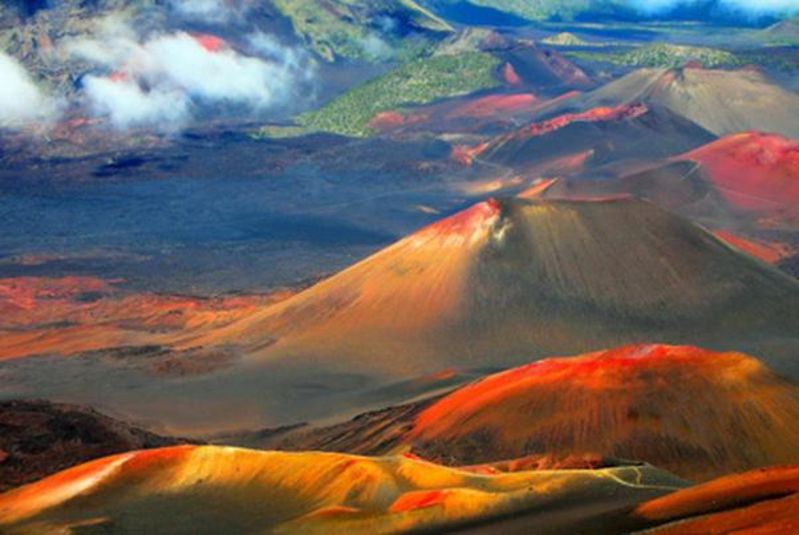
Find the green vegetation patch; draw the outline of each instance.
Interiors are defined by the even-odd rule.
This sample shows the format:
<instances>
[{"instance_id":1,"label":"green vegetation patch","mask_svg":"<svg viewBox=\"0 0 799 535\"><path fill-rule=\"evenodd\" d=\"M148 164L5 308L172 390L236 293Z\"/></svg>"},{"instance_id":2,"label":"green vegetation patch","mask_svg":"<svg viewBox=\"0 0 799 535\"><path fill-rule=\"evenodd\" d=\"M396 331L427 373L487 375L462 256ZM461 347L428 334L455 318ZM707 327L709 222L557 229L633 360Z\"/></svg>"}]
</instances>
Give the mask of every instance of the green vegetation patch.
<instances>
[{"instance_id":1,"label":"green vegetation patch","mask_svg":"<svg viewBox=\"0 0 799 535\"><path fill-rule=\"evenodd\" d=\"M672 68L681 66L690 61L697 61L708 68L739 66L744 62L734 54L723 50L711 48L659 43L642 47L628 52L620 53L589 52L585 51L566 52L566 55L574 59L600 62L639 67L653 67Z\"/></svg>"},{"instance_id":2,"label":"green vegetation patch","mask_svg":"<svg viewBox=\"0 0 799 535\"><path fill-rule=\"evenodd\" d=\"M494 74L499 65L499 60L490 54L474 52L456 55L438 56L412 61L397 68L350 91L319 110L300 115L295 122L301 128L280 129L266 127L259 132L263 136L276 137L321 131L356 137L366 137L374 133L368 124L378 113L400 109L404 106L427 104L439 99L463 95L497 86L498 82Z\"/></svg>"}]
</instances>

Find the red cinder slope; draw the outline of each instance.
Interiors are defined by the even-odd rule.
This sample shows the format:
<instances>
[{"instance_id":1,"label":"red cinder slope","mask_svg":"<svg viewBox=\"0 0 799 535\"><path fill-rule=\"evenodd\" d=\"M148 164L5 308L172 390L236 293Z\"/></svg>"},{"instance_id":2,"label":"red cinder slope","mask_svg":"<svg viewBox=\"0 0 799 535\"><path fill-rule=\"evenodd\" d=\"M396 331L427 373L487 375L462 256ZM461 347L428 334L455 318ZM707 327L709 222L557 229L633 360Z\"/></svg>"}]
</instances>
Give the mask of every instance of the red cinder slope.
<instances>
[{"instance_id":1,"label":"red cinder slope","mask_svg":"<svg viewBox=\"0 0 799 535\"><path fill-rule=\"evenodd\" d=\"M455 151L467 152L470 156L470 160L461 159L465 164L484 154L496 152L511 141L517 142L554 132L575 123L586 123L632 119L647 113L648 109L643 105L633 105L622 105L614 107L599 107L583 112L564 114L551 119L531 124L510 133L499 136L485 143L469 148L459 147Z\"/></svg>"},{"instance_id":2,"label":"red cinder slope","mask_svg":"<svg viewBox=\"0 0 799 535\"><path fill-rule=\"evenodd\" d=\"M774 132L793 137L799 137L799 96L794 92L784 89L757 70L749 69L730 70L691 68L663 69L646 68L637 70L583 96L578 109L587 109L599 106L613 106L641 101L651 107L664 107L694 122L709 131L720 136L751 130ZM568 104L567 111L573 111L576 101Z\"/></svg>"},{"instance_id":3,"label":"red cinder slope","mask_svg":"<svg viewBox=\"0 0 799 535\"><path fill-rule=\"evenodd\" d=\"M460 389L420 413L410 439L416 453L426 457L472 463L533 454L562 456L588 454L644 460L690 479L702 479L772 464L799 461L799 388L778 376L755 359L740 353L718 353L688 346L631 346L572 358L553 358L500 373Z\"/></svg>"},{"instance_id":4,"label":"red cinder slope","mask_svg":"<svg viewBox=\"0 0 799 535\"><path fill-rule=\"evenodd\" d=\"M648 521L665 525L646 533L683 535L687 534L734 533L746 533L752 535L785 535L799 532L799 466L784 466L764 469L725 477L694 487L684 489L641 505L635 510L635 515Z\"/></svg>"},{"instance_id":5,"label":"red cinder slope","mask_svg":"<svg viewBox=\"0 0 799 535\"><path fill-rule=\"evenodd\" d=\"M772 134L748 132L728 136L677 158L683 160L690 160L700 164L711 182L723 197L735 208L748 211L799 211L799 141Z\"/></svg>"}]
</instances>

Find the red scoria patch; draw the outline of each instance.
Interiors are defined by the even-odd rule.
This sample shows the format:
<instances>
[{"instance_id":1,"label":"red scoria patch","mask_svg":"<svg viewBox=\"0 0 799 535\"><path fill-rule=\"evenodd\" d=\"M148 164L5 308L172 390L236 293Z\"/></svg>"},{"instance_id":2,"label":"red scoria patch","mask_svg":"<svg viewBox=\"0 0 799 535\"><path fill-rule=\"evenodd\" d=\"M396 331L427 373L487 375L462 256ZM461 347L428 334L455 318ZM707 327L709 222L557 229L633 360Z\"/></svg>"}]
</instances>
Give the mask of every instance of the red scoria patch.
<instances>
[{"instance_id":1,"label":"red scoria patch","mask_svg":"<svg viewBox=\"0 0 799 535\"><path fill-rule=\"evenodd\" d=\"M473 233L477 229L499 215L502 208L500 202L494 199L488 199L456 214L435 223L421 230L421 234L434 233L440 235L468 235Z\"/></svg>"},{"instance_id":2,"label":"red scoria patch","mask_svg":"<svg viewBox=\"0 0 799 535\"><path fill-rule=\"evenodd\" d=\"M721 195L733 206L739 209L749 211L777 210L796 211L799 204L799 142L779 135L756 132L747 132L728 136L677 158L690 160L700 163Z\"/></svg>"},{"instance_id":3,"label":"red scoria patch","mask_svg":"<svg viewBox=\"0 0 799 535\"><path fill-rule=\"evenodd\" d=\"M184 460L197 449L197 446L191 445L182 445L157 449L143 450L135 453L133 457L126 461L124 465L125 470L135 474L138 471L146 470L163 466L168 466Z\"/></svg>"},{"instance_id":4,"label":"red scoria patch","mask_svg":"<svg viewBox=\"0 0 799 535\"><path fill-rule=\"evenodd\" d=\"M714 231L714 233L719 239L740 250L765 262L772 264L776 264L785 259L790 257L794 254L794 250L787 244L779 242L764 242L746 238L724 230Z\"/></svg>"},{"instance_id":5,"label":"red scoria patch","mask_svg":"<svg viewBox=\"0 0 799 535\"><path fill-rule=\"evenodd\" d=\"M220 37L209 34L192 34L192 36L201 47L210 52L218 52L225 48L228 46L226 41Z\"/></svg>"},{"instance_id":6,"label":"red scoria patch","mask_svg":"<svg viewBox=\"0 0 799 535\"><path fill-rule=\"evenodd\" d=\"M511 63L506 63L503 67L503 78L508 85L519 85L523 82L520 77Z\"/></svg>"},{"instance_id":7,"label":"red scoria patch","mask_svg":"<svg viewBox=\"0 0 799 535\"><path fill-rule=\"evenodd\" d=\"M409 492L399 497L390 507L390 512L395 513L407 512L439 505L443 504L450 493L448 490L431 490L427 491Z\"/></svg>"},{"instance_id":8,"label":"red scoria patch","mask_svg":"<svg viewBox=\"0 0 799 535\"><path fill-rule=\"evenodd\" d=\"M647 106L641 103L622 105L615 107L597 107L584 112L566 114L544 121L534 123L514 132L497 137L490 141L472 147L464 146L458 146L453 149L453 159L465 165L471 165L475 159L492 147L500 145L512 139L519 138L528 138L540 136L562 129L572 124L581 122L588 123L633 119L646 114L649 110Z\"/></svg>"},{"instance_id":9,"label":"red scoria patch","mask_svg":"<svg viewBox=\"0 0 799 535\"><path fill-rule=\"evenodd\" d=\"M404 114L397 111L388 111L379 113L372 118L368 125L371 129L383 132L388 131L408 125L415 124L425 121L428 117L424 114L418 113Z\"/></svg>"},{"instance_id":10,"label":"red scoria patch","mask_svg":"<svg viewBox=\"0 0 799 535\"><path fill-rule=\"evenodd\" d=\"M538 136L555 131L577 122L598 122L629 119L640 117L649 111L645 104L633 104L631 105L622 105L615 107L597 107L584 112L564 114L555 118L534 124L522 131L529 136Z\"/></svg>"},{"instance_id":11,"label":"red scoria patch","mask_svg":"<svg viewBox=\"0 0 799 535\"><path fill-rule=\"evenodd\" d=\"M500 95L489 95L467 103L453 110L449 115L451 117L468 117L489 118L496 115L518 111L530 108L538 101L537 97L531 93L520 93L522 94Z\"/></svg>"},{"instance_id":12,"label":"red scoria patch","mask_svg":"<svg viewBox=\"0 0 799 535\"><path fill-rule=\"evenodd\" d=\"M686 346L644 345L632 345L616 349L589 354L579 357L546 359L490 376L469 386L459 389L428 408L417 418L416 433L435 427L440 419L460 410L467 404L477 406L495 402L513 394L530 382L543 380L552 383L577 380L598 385L612 384L621 380L628 373L624 370L659 370L694 362L712 362L714 354L701 348Z\"/></svg>"}]
</instances>

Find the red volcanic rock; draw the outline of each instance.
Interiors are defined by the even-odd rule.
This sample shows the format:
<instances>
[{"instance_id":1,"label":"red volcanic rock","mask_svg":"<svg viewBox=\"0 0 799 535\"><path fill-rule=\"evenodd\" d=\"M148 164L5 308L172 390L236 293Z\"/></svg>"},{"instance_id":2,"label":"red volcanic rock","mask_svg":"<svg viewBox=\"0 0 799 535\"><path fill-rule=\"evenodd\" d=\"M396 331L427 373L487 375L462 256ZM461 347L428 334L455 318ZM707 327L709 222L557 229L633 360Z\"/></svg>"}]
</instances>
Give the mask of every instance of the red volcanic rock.
<instances>
[{"instance_id":1,"label":"red volcanic rock","mask_svg":"<svg viewBox=\"0 0 799 535\"><path fill-rule=\"evenodd\" d=\"M119 281L108 281L92 277L69 276L61 278L48 278L26 277L0 279L0 310L12 307L22 309L31 310L44 301L72 299L82 294L89 293L96 293L109 294L112 290L111 284Z\"/></svg>"},{"instance_id":2,"label":"red volcanic rock","mask_svg":"<svg viewBox=\"0 0 799 535\"><path fill-rule=\"evenodd\" d=\"M369 128L383 132L393 130L404 126L421 122L427 119L427 115L419 113L405 114L395 111L380 112L372 118L368 125Z\"/></svg>"},{"instance_id":3,"label":"red volcanic rock","mask_svg":"<svg viewBox=\"0 0 799 535\"><path fill-rule=\"evenodd\" d=\"M448 114L449 118L456 117L467 117L486 118L528 109L538 102L537 98L533 93L510 94L509 96L503 94L486 96L465 104L457 108Z\"/></svg>"},{"instance_id":4,"label":"red volcanic rock","mask_svg":"<svg viewBox=\"0 0 799 535\"><path fill-rule=\"evenodd\" d=\"M455 147L453 154L455 160L466 165L473 163L474 159L485 153L498 149L512 141L516 141L545 135L564 128L572 124L582 122L586 123L616 121L632 119L645 115L649 110L644 104L626 104L614 107L597 107L584 112L574 113L569 113L547 120L531 124L513 132L496 137L488 141L472 147Z\"/></svg>"},{"instance_id":5,"label":"red volcanic rock","mask_svg":"<svg viewBox=\"0 0 799 535\"><path fill-rule=\"evenodd\" d=\"M432 507L446 503L447 497L452 494L449 490L430 490L428 491L421 491L405 493L392 504L390 508L390 512L395 513L405 512Z\"/></svg>"},{"instance_id":6,"label":"red volcanic rock","mask_svg":"<svg viewBox=\"0 0 799 535\"><path fill-rule=\"evenodd\" d=\"M201 33L192 34L192 36L196 41L196 42L207 51L212 52L218 52L229 47L226 41L220 37L214 35Z\"/></svg>"},{"instance_id":7,"label":"red volcanic rock","mask_svg":"<svg viewBox=\"0 0 799 535\"><path fill-rule=\"evenodd\" d=\"M779 135L754 132L748 132L725 137L679 157L699 163L721 195L734 207L748 211L771 211L775 210L795 212L799 209L799 142Z\"/></svg>"},{"instance_id":8,"label":"red volcanic rock","mask_svg":"<svg viewBox=\"0 0 799 535\"><path fill-rule=\"evenodd\" d=\"M772 264L777 264L782 261L793 256L796 252L790 245L779 242L768 242L758 241L740 236L724 230L714 231L716 236L737 249L766 262Z\"/></svg>"},{"instance_id":9,"label":"red volcanic rock","mask_svg":"<svg viewBox=\"0 0 799 535\"><path fill-rule=\"evenodd\" d=\"M551 178L547 179L542 179L538 180L531 186L517 195L521 198L525 198L530 199L542 197L546 191L558 182L559 178Z\"/></svg>"},{"instance_id":10,"label":"red volcanic rock","mask_svg":"<svg viewBox=\"0 0 799 535\"><path fill-rule=\"evenodd\" d=\"M511 63L505 63L502 70L503 78L505 82L509 85L519 85L523 82L520 77Z\"/></svg>"},{"instance_id":11,"label":"red volcanic rock","mask_svg":"<svg viewBox=\"0 0 799 535\"><path fill-rule=\"evenodd\" d=\"M676 492L640 505L635 511L634 516L661 525L650 532L654 534L673 534L738 533L779 535L799 532L799 466L784 466L763 469L724 477Z\"/></svg>"},{"instance_id":12,"label":"red volcanic rock","mask_svg":"<svg viewBox=\"0 0 799 535\"><path fill-rule=\"evenodd\" d=\"M642 104L633 104L629 105L622 105L615 107L600 107L591 109L585 112L565 114L555 118L531 125L522 130L522 133L531 136L536 136L545 134L565 127L576 122L597 122L630 119L642 116L648 112L648 108Z\"/></svg>"},{"instance_id":13,"label":"red volcanic rock","mask_svg":"<svg viewBox=\"0 0 799 535\"><path fill-rule=\"evenodd\" d=\"M478 157L491 145L486 142L475 146L459 145L454 146L452 150L452 157L455 161L464 165L472 165L477 157Z\"/></svg>"},{"instance_id":14,"label":"red volcanic rock","mask_svg":"<svg viewBox=\"0 0 799 535\"><path fill-rule=\"evenodd\" d=\"M406 116L398 112L392 111L378 113L369 123L370 128L378 130L388 130L402 126L406 123Z\"/></svg>"},{"instance_id":15,"label":"red volcanic rock","mask_svg":"<svg viewBox=\"0 0 799 535\"><path fill-rule=\"evenodd\" d=\"M236 296L206 299L147 293L126 292L113 286L120 280L102 280L95 277L70 277L58 278L23 277L0 279L0 360L39 354L55 354L66 355L117 347L170 345L175 336L229 322L255 309L260 304L270 303L285 297L287 293L277 293L270 296Z\"/></svg>"},{"instance_id":16,"label":"red volcanic rock","mask_svg":"<svg viewBox=\"0 0 799 535\"><path fill-rule=\"evenodd\" d=\"M718 353L693 347L653 345L631 346L569 358L551 358L491 376L453 392L421 412L409 437L414 452L424 457L459 464L535 455L569 456L590 455L646 461L690 479L705 479L722 474L766 465L799 461L799 429L794 425L799 419L799 388L777 376L755 359L739 353Z\"/></svg>"},{"instance_id":17,"label":"red volcanic rock","mask_svg":"<svg viewBox=\"0 0 799 535\"><path fill-rule=\"evenodd\" d=\"M496 199L488 199L452 216L435 223L421 230L419 234L420 239L430 236L455 237L470 237L476 232L484 230L494 222L501 212L502 206Z\"/></svg>"}]
</instances>

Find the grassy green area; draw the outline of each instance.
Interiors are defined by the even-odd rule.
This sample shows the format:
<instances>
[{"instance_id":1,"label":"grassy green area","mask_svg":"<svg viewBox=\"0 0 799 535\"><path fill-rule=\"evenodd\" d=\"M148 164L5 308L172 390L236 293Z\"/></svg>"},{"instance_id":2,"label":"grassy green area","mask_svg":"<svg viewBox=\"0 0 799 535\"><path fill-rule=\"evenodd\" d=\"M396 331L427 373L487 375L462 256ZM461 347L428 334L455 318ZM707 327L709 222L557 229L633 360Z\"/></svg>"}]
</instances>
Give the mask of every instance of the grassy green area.
<instances>
[{"instance_id":1,"label":"grassy green area","mask_svg":"<svg viewBox=\"0 0 799 535\"><path fill-rule=\"evenodd\" d=\"M574 59L601 62L639 67L679 67L689 61L694 60L709 68L738 66L743 63L736 55L720 49L659 43L642 47L626 52L604 52L582 51L566 52L566 55Z\"/></svg>"},{"instance_id":2,"label":"grassy green area","mask_svg":"<svg viewBox=\"0 0 799 535\"><path fill-rule=\"evenodd\" d=\"M373 133L369 126L371 119L380 112L395 110L413 104L425 104L443 98L467 94L499 85L494 75L500 61L487 53L473 52L458 55L438 56L416 60L403 65L350 91L319 110L303 114L296 119L297 127L284 128L266 127L258 133L265 137L279 137L321 131L356 137L366 137Z\"/></svg>"},{"instance_id":3,"label":"grassy green area","mask_svg":"<svg viewBox=\"0 0 799 535\"><path fill-rule=\"evenodd\" d=\"M431 35L436 32L448 32L453 30L447 23L410 0L274 0L275 5L292 23L296 32L304 38L316 52L330 62L339 57L370 60L383 59L382 54L396 55L401 60L419 56L426 52ZM402 37L383 26L399 20L417 30L412 37Z\"/></svg>"}]
</instances>

